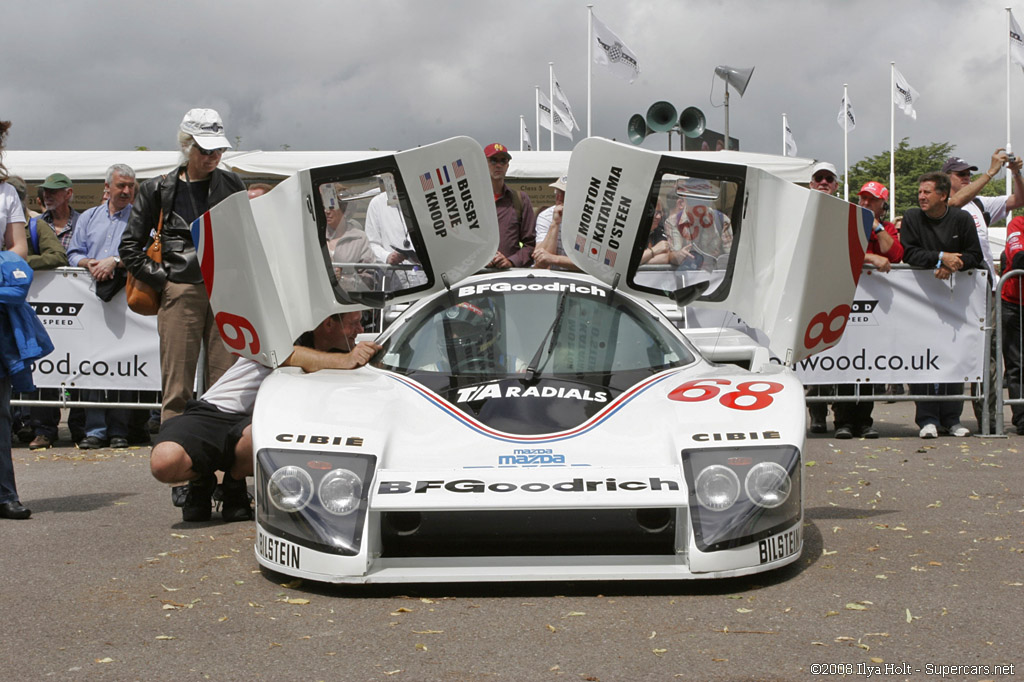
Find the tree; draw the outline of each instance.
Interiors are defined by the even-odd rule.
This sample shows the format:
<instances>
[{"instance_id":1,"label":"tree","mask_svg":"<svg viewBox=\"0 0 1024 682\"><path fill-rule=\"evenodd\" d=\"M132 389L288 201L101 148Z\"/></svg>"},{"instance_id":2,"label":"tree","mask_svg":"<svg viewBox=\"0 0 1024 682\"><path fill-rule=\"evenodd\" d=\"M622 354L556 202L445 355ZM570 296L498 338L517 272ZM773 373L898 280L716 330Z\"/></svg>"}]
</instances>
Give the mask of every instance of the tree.
<instances>
[{"instance_id":1,"label":"tree","mask_svg":"<svg viewBox=\"0 0 1024 682\"><path fill-rule=\"evenodd\" d=\"M890 195L890 203L895 206L895 216L901 216L906 210L917 206L918 177L927 172L938 171L947 158L953 155L956 146L949 143L935 143L918 147L909 147L908 138L902 138L896 148L895 165L895 196ZM863 159L851 167L849 174L850 201L856 203L858 191L863 184L872 180L881 182L888 187L890 183L890 154L887 150L880 154Z\"/></svg>"}]
</instances>

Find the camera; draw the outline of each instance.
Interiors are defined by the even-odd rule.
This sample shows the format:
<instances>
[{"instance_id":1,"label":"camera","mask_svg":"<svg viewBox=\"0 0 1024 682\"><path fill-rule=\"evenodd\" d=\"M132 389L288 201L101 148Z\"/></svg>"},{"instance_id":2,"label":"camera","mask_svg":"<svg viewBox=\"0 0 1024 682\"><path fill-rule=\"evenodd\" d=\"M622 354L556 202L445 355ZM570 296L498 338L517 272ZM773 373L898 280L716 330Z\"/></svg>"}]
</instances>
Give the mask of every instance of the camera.
<instances>
[{"instance_id":1,"label":"camera","mask_svg":"<svg viewBox=\"0 0 1024 682\"><path fill-rule=\"evenodd\" d=\"M1009 154L1007 157L1007 164L1011 164L1016 162L1017 158L1014 154Z\"/></svg>"}]
</instances>

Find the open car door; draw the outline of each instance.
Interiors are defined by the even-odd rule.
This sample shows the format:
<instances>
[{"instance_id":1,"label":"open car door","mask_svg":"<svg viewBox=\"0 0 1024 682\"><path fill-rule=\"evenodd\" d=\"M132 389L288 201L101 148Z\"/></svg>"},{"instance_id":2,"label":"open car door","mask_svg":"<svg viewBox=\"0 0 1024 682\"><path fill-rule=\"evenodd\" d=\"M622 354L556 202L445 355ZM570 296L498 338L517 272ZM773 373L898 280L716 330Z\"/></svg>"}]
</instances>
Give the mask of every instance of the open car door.
<instances>
[{"instance_id":1,"label":"open car door","mask_svg":"<svg viewBox=\"0 0 1024 682\"><path fill-rule=\"evenodd\" d=\"M872 223L870 212L848 202L789 183L767 172L749 166L671 157L598 138L588 138L576 146L571 157L560 238L564 249L577 266L606 283L644 297L660 296L685 304L726 309L769 336L769 349L788 365L837 343L846 325Z\"/></svg>"},{"instance_id":2,"label":"open car door","mask_svg":"<svg viewBox=\"0 0 1024 682\"><path fill-rule=\"evenodd\" d=\"M332 314L413 300L455 283L485 266L497 252L498 228L486 159L478 142L462 136L405 152L351 163L304 170L282 182L269 193L250 201L244 191L234 194L193 223L192 232L208 293L222 339L234 352L269 366L277 366L291 354L294 340Z\"/></svg>"}]
</instances>

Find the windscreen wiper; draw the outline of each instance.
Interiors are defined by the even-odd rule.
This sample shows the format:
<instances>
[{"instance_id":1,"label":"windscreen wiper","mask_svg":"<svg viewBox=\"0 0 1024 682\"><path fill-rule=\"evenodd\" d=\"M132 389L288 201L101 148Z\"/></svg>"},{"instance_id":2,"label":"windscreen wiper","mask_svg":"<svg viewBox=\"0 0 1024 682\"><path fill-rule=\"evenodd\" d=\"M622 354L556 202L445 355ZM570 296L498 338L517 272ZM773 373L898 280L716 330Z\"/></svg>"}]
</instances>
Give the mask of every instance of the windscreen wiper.
<instances>
[{"instance_id":1,"label":"windscreen wiper","mask_svg":"<svg viewBox=\"0 0 1024 682\"><path fill-rule=\"evenodd\" d=\"M563 288L560 292L556 315L551 325L542 340L540 345L527 366L526 371L529 375L527 381L531 383L535 381L539 372L550 357L558 337L558 332L565 309L565 303L567 295L567 289ZM547 349L547 358L544 359L544 364L540 364L548 341L550 336L551 340L550 346Z\"/></svg>"}]
</instances>

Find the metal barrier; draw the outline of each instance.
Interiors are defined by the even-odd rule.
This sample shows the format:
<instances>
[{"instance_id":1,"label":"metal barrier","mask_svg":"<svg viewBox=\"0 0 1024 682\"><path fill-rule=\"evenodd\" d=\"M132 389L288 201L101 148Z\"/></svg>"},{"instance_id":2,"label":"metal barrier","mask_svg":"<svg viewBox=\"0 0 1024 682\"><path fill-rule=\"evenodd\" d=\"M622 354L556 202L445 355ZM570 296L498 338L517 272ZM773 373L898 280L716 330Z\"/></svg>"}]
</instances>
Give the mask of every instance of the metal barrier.
<instances>
[{"instance_id":1,"label":"metal barrier","mask_svg":"<svg viewBox=\"0 0 1024 682\"><path fill-rule=\"evenodd\" d=\"M996 336L996 381L995 390L997 399L996 422L996 429L998 433L1002 434L1004 430L1004 406L1024 405L1024 397L1003 397L1005 376L1003 341L1003 322L1001 293L1004 285L1011 278L1024 276L1024 270L1017 269L1003 273L998 282L996 291L998 292L999 310L996 316L995 332ZM1018 338L1018 348L1021 348L1021 339L1024 334L1020 322L1017 329ZM1011 386L1008 391L1014 392ZM1019 388L1020 376L1017 380Z\"/></svg>"}]
</instances>

